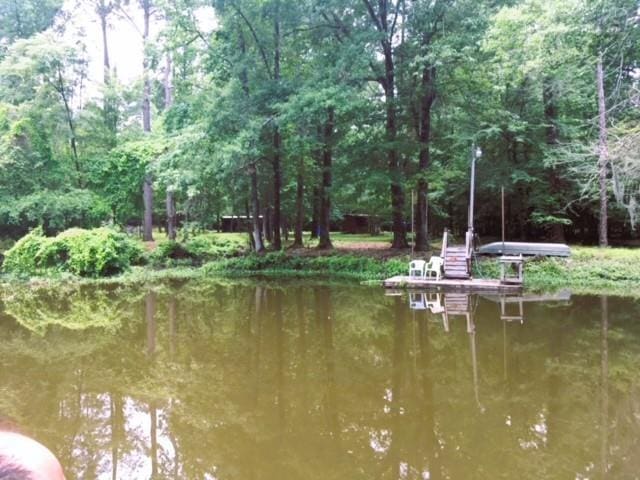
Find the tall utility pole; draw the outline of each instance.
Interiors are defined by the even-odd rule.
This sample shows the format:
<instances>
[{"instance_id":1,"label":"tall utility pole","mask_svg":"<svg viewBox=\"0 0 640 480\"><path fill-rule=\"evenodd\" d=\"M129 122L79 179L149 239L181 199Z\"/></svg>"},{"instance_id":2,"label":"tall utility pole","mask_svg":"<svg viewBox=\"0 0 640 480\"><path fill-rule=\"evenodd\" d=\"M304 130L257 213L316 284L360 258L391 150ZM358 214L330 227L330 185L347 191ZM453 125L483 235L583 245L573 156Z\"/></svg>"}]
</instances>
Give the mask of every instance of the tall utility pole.
<instances>
[{"instance_id":1,"label":"tall utility pole","mask_svg":"<svg viewBox=\"0 0 640 480\"><path fill-rule=\"evenodd\" d=\"M482 155L482 150L473 142L471 150L471 167L470 190L470 194L468 218L468 230L466 235L465 244L468 257L469 256L472 248L474 233L474 219L475 187L475 167L477 159Z\"/></svg>"},{"instance_id":2,"label":"tall utility pole","mask_svg":"<svg viewBox=\"0 0 640 480\"><path fill-rule=\"evenodd\" d=\"M474 227L474 210L475 176L475 165L477 157L481 154L480 149L476 147L474 142L471 149L471 167L470 190L469 212L468 217L468 231L473 233Z\"/></svg>"}]
</instances>

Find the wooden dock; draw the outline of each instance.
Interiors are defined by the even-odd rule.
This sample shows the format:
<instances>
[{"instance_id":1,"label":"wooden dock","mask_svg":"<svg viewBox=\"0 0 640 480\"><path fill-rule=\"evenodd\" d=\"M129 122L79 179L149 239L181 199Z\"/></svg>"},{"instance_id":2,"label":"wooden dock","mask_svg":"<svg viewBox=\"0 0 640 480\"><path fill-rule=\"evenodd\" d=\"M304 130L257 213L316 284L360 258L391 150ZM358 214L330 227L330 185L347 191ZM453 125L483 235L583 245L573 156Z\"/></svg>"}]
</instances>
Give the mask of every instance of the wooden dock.
<instances>
[{"instance_id":1,"label":"wooden dock","mask_svg":"<svg viewBox=\"0 0 640 480\"><path fill-rule=\"evenodd\" d=\"M395 276L383 281L383 287L393 289L419 289L430 290L453 291L475 292L486 293L516 293L522 290L522 284L508 284L502 283L497 279L455 279L445 278L438 281L433 278L427 279L405 276Z\"/></svg>"}]
</instances>

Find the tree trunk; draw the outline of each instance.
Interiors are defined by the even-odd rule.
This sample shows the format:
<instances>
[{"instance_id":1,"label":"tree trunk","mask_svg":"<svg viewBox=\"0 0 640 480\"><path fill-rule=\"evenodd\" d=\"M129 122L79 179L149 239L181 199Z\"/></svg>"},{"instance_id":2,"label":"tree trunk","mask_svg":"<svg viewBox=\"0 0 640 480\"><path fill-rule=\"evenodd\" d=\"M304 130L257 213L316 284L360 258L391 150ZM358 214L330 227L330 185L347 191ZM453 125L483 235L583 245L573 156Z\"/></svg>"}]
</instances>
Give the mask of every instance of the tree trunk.
<instances>
[{"instance_id":1,"label":"tree trunk","mask_svg":"<svg viewBox=\"0 0 640 480\"><path fill-rule=\"evenodd\" d=\"M176 221L176 208L174 192L170 190L167 190L166 199L167 221L167 236L170 241L175 241L177 236Z\"/></svg>"},{"instance_id":2,"label":"tree trunk","mask_svg":"<svg viewBox=\"0 0 640 480\"><path fill-rule=\"evenodd\" d=\"M107 20L109 14L113 8L113 4L107 6L104 0L100 0L97 7L97 11L100 21L103 49L103 82L104 86L103 101L103 112L105 125L112 135L115 136L117 129L117 113L115 104L111 89L111 79L110 62L107 33L108 29Z\"/></svg>"},{"instance_id":3,"label":"tree trunk","mask_svg":"<svg viewBox=\"0 0 640 480\"><path fill-rule=\"evenodd\" d=\"M557 145L559 142L558 115L558 110L556 102L556 98L553 78L549 76L545 76L543 80L543 95L544 111L546 126L546 139L547 145Z\"/></svg>"},{"instance_id":4,"label":"tree trunk","mask_svg":"<svg viewBox=\"0 0 640 480\"><path fill-rule=\"evenodd\" d=\"M319 238L318 249L329 249L333 247L330 238L330 224L331 202L330 192L332 181L332 139L334 127L334 110L332 106L327 109L327 118L324 127L323 138L322 167L322 181L320 190L319 227Z\"/></svg>"},{"instance_id":5,"label":"tree trunk","mask_svg":"<svg viewBox=\"0 0 640 480\"><path fill-rule=\"evenodd\" d=\"M543 97L544 111L546 126L546 143L551 149L559 144L558 111L553 77L545 76L543 80ZM565 189L566 186L555 167L551 166L548 169L548 179L552 201L557 202L559 197ZM554 222L551 227L551 240L558 242L565 242L564 226L560 223ZM555 208L554 204L551 208Z\"/></svg>"},{"instance_id":6,"label":"tree trunk","mask_svg":"<svg viewBox=\"0 0 640 480\"><path fill-rule=\"evenodd\" d=\"M385 0L378 0L379 13L376 13L370 0L363 0L376 30L381 37L381 44L384 61L384 74L379 80L385 94L386 119L385 126L390 184L393 228L393 239L392 248L404 248L408 246L406 235L406 228L404 220L404 208L405 204L404 189L402 183L402 171L399 161L397 148L395 144L397 137L395 79L395 71L393 45L394 37L395 19L389 27L388 16L389 2ZM372 65L374 74L378 75L377 69Z\"/></svg>"},{"instance_id":7,"label":"tree trunk","mask_svg":"<svg viewBox=\"0 0 640 480\"><path fill-rule=\"evenodd\" d=\"M173 84L172 79L173 65L171 55L167 52L166 59L165 68L163 78L164 98L165 110L169 109L173 103Z\"/></svg>"},{"instance_id":8,"label":"tree trunk","mask_svg":"<svg viewBox=\"0 0 640 480\"><path fill-rule=\"evenodd\" d=\"M402 174L398 159L398 152L394 145L397 136L396 115L393 89L391 89L387 95L387 118L386 125L387 141L390 145L388 155L388 163L390 179L390 185L392 212L393 232L393 237L392 248L400 249L408 246L406 235L406 227L404 219L404 207L405 203L404 190L402 184Z\"/></svg>"},{"instance_id":9,"label":"tree trunk","mask_svg":"<svg viewBox=\"0 0 640 480\"><path fill-rule=\"evenodd\" d=\"M313 204L312 210L311 229L310 240L314 240L318 238L319 210L320 212L320 189L317 187L313 187L313 196L312 200Z\"/></svg>"},{"instance_id":10,"label":"tree trunk","mask_svg":"<svg viewBox=\"0 0 640 480\"><path fill-rule=\"evenodd\" d=\"M430 161L430 141L431 119L431 109L436 96L435 89L435 67L429 65L425 65L422 72L421 87L419 135L420 149L419 156L417 194L417 203L415 211L415 251L425 251L429 249L428 240L428 224L427 220L428 200L428 184L426 176L428 172Z\"/></svg>"},{"instance_id":11,"label":"tree trunk","mask_svg":"<svg viewBox=\"0 0 640 480\"><path fill-rule=\"evenodd\" d=\"M148 405L149 410L150 432L150 454L149 452L151 463L151 479L155 479L158 478L158 446L157 431L158 427L157 414L157 409L154 402L150 402Z\"/></svg>"},{"instance_id":12,"label":"tree trunk","mask_svg":"<svg viewBox=\"0 0 640 480\"><path fill-rule=\"evenodd\" d=\"M175 241L177 236L176 207L175 192L172 190L170 185L166 185L166 204L167 226L167 233L169 241ZM166 58L166 65L163 80L164 92L165 96L164 101L165 110L167 110L173 105L173 90L171 78L172 66L171 56L167 53Z\"/></svg>"},{"instance_id":13,"label":"tree trunk","mask_svg":"<svg viewBox=\"0 0 640 480\"><path fill-rule=\"evenodd\" d=\"M600 463L601 474L599 478L606 479L609 469L609 463L608 459L609 443L608 439L609 429L609 393L608 389L609 383L609 359L608 336L609 325L608 308L608 296L601 296L600 302L601 304L601 346L600 350L601 360L601 375L600 388L601 392L600 407L600 438L601 442Z\"/></svg>"},{"instance_id":14,"label":"tree trunk","mask_svg":"<svg viewBox=\"0 0 640 480\"><path fill-rule=\"evenodd\" d=\"M255 251L255 242L253 234L253 226L251 221L250 223L251 213L249 203L250 203L248 197L245 201L245 209L246 225L247 233L249 238L250 248L251 250Z\"/></svg>"},{"instance_id":15,"label":"tree trunk","mask_svg":"<svg viewBox=\"0 0 640 480\"><path fill-rule=\"evenodd\" d=\"M276 250L280 250L282 246L280 229L281 227L281 186L282 182L281 159L281 136L277 123L274 128L273 139L273 162L274 186L273 235L272 247ZM279 1L276 0L275 6L274 23L274 74L273 78L277 89L280 79L280 34Z\"/></svg>"},{"instance_id":16,"label":"tree trunk","mask_svg":"<svg viewBox=\"0 0 640 480\"><path fill-rule=\"evenodd\" d=\"M170 359L174 358L176 351L177 324L177 302L176 297L172 295L169 301L168 305L169 327L169 331Z\"/></svg>"},{"instance_id":17,"label":"tree trunk","mask_svg":"<svg viewBox=\"0 0 640 480\"><path fill-rule=\"evenodd\" d=\"M261 225L260 227L259 208L258 186L257 177L257 170L255 164L249 165L249 171L251 186L252 227L253 241L255 251L259 253L264 251L265 247L262 238Z\"/></svg>"},{"instance_id":18,"label":"tree trunk","mask_svg":"<svg viewBox=\"0 0 640 480\"><path fill-rule=\"evenodd\" d=\"M149 25L151 10L151 5L150 0L142 0L142 4L144 17L143 44L143 96L142 103L143 131L150 134L151 128L151 124L150 99L151 91L149 75L149 63L146 52L149 34ZM147 173L144 180L143 191L144 214L143 237L143 241L153 241L153 235L152 231L153 227L152 211L153 207L153 193L152 178L149 172Z\"/></svg>"},{"instance_id":19,"label":"tree trunk","mask_svg":"<svg viewBox=\"0 0 640 480\"><path fill-rule=\"evenodd\" d=\"M259 253L265 250L260 222L260 216L257 169L256 164L253 163L248 166L248 172L250 179L251 210L252 224L252 242L254 250ZM246 64L244 64L240 72L240 80L245 97L248 99L250 94ZM246 53L246 42L241 28L238 29L240 49L244 60Z\"/></svg>"},{"instance_id":20,"label":"tree trunk","mask_svg":"<svg viewBox=\"0 0 640 480\"><path fill-rule=\"evenodd\" d=\"M98 10L100 21L103 44L103 81L105 85L108 85L110 81L110 63L108 47L107 34L107 19L108 11L104 1L101 1Z\"/></svg>"},{"instance_id":21,"label":"tree trunk","mask_svg":"<svg viewBox=\"0 0 640 480\"><path fill-rule=\"evenodd\" d=\"M142 0L142 4L144 17L143 36L143 92L142 105L143 127L144 132L151 132L151 113L150 109L151 87L149 75L149 60L147 56L147 48L149 36L149 28L151 9L151 4L150 0Z\"/></svg>"},{"instance_id":22,"label":"tree trunk","mask_svg":"<svg viewBox=\"0 0 640 480\"><path fill-rule=\"evenodd\" d=\"M291 248L303 248L303 236L304 214L304 159L300 157L297 175L296 202L296 219L294 231L294 241Z\"/></svg>"},{"instance_id":23,"label":"tree trunk","mask_svg":"<svg viewBox=\"0 0 640 480\"><path fill-rule=\"evenodd\" d=\"M266 241L271 243L273 239L272 232L273 234L272 227L272 209L269 204L265 209L263 221L263 230L265 237Z\"/></svg>"},{"instance_id":24,"label":"tree trunk","mask_svg":"<svg viewBox=\"0 0 640 480\"><path fill-rule=\"evenodd\" d=\"M608 246L608 234L607 230L608 214L608 204L607 185L606 181L608 162L607 127L603 66L602 61L602 52L598 56L596 77L598 96L599 118L599 147L598 151L599 155L598 164L599 189L600 205L599 238L599 246L604 247Z\"/></svg>"},{"instance_id":25,"label":"tree trunk","mask_svg":"<svg viewBox=\"0 0 640 480\"><path fill-rule=\"evenodd\" d=\"M73 118L73 116L67 95L61 69L58 66L57 85L56 89L60 95L64 105L65 113L70 133L70 144L71 148L77 175L77 183L79 188L83 188L82 171L77 150L75 124Z\"/></svg>"},{"instance_id":26,"label":"tree trunk","mask_svg":"<svg viewBox=\"0 0 640 480\"><path fill-rule=\"evenodd\" d=\"M156 340L157 328L155 316L156 310L156 293L152 291L145 294L145 319L147 330L147 355L151 357L155 354L156 348Z\"/></svg>"},{"instance_id":27,"label":"tree trunk","mask_svg":"<svg viewBox=\"0 0 640 480\"><path fill-rule=\"evenodd\" d=\"M118 477L119 451L119 446L122 440L123 423L122 401L115 393L110 392L109 396L110 402L110 422L111 446L112 480L116 480Z\"/></svg>"},{"instance_id":28,"label":"tree trunk","mask_svg":"<svg viewBox=\"0 0 640 480\"><path fill-rule=\"evenodd\" d=\"M393 233L392 248L404 248L408 246L406 235L406 228L404 220L404 207L405 203L404 190L402 184L402 174L399 162L397 148L395 144L397 137L395 94L395 69L391 42L386 40L383 43L384 64L385 72L383 87L385 92L386 118L385 126L388 149L388 162L392 211ZM387 26L386 9L381 12L382 25Z\"/></svg>"},{"instance_id":29,"label":"tree trunk","mask_svg":"<svg viewBox=\"0 0 640 480\"><path fill-rule=\"evenodd\" d=\"M153 186L151 177L148 173L144 178L143 187L143 200L144 206L143 229L143 241L153 241L153 219L152 215L153 211Z\"/></svg>"},{"instance_id":30,"label":"tree trunk","mask_svg":"<svg viewBox=\"0 0 640 480\"><path fill-rule=\"evenodd\" d=\"M273 166L274 196L272 220L271 226L272 230L272 247L276 250L280 250L282 246L280 229L281 225L281 185L282 181L281 162L280 152L281 140L279 129L276 125L273 135L273 146L274 150L272 166Z\"/></svg>"}]
</instances>

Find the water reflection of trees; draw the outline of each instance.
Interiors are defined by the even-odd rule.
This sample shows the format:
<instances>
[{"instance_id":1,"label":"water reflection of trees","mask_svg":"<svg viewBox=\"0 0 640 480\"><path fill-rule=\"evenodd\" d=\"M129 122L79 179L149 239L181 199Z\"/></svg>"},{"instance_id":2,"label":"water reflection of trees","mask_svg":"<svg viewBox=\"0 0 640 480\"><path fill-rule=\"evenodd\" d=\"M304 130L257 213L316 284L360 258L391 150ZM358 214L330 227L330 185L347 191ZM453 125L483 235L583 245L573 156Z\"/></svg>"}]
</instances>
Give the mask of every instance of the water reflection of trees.
<instances>
[{"instance_id":1,"label":"water reflection of trees","mask_svg":"<svg viewBox=\"0 0 640 480\"><path fill-rule=\"evenodd\" d=\"M111 316L118 315L117 329L64 330L64 312L81 312L92 307L74 304L114 292L93 292L69 297L61 307L54 296L36 299L41 310L53 312L58 320L35 336L20 326L34 321L15 317L32 311L22 305L5 306L0 327L4 340L0 347L3 393L0 408L54 448L73 478L297 478L487 478L518 475L523 478L629 475L636 470L634 455L640 432L640 393L635 364L640 357L640 327L633 322L639 307L623 300L584 298L554 309L541 304L525 305L525 324L502 322L497 304L473 299L475 332L469 332L465 320L452 316L448 333L443 329L441 314L410 310L405 297L383 297L379 290L353 286L291 285L284 286L188 285L177 288L166 286L152 291L139 288L117 292Z\"/></svg>"}]
</instances>

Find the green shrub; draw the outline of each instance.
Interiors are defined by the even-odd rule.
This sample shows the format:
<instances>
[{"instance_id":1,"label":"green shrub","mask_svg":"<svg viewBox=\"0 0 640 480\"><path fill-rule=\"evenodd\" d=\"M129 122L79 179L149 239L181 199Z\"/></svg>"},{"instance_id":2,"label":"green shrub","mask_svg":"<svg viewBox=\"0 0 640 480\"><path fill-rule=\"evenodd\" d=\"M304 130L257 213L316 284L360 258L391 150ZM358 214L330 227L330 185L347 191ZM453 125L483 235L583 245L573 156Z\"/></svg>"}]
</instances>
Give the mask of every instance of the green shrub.
<instances>
[{"instance_id":1,"label":"green shrub","mask_svg":"<svg viewBox=\"0 0 640 480\"><path fill-rule=\"evenodd\" d=\"M16 242L14 246L6 252L2 267L5 272L20 274L37 274L37 269L36 258L40 249L46 241L41 227L37 227Z\"/></svg>"},{"instance_id":2,"label":"green shrub","mask_svg":"<svg viewBox=\"0 0 640 480\"><path fill-rule=\"evenodd\" d=\"M361 256L340 254L314 257L288 255L284 252L273 252L262 255L249 255L210 263L204 266L205 274L218 274L222 273L235 274L281 274L305 276L327 276L346 277L364 280L378 280L407 272L408 260L404 258L384 260Z\"/></svg>"},{"instance_id":3,"label":"green shrub","mask_svg":"<svg viewBox=\"0 0 640 480\"><path fill-rule=\"evenodd\" d=\"M185 243L185 248L193 257L203 262L224 258L234 257L242 254L247 250L246 239L242 238L211 234L201 234L192 238Z\"/></svg>"},{"instance_id":4,"label":"green shrub","mask_svg":"<svg viewBox=\"0 0 640 480\"><path fill-rule=\"evenodd\" d=\"M183 244L173 241L165 241L159 243L154 251L149 254L149 260L152 266L157 267L167 267L174 266L181 263L191 264L194 263L194 256L187 250Z\"/></svg>"},{"instance_id":5,"label":"green shrub","mask_svg":"<svg viewBox=\"0 0 640 480\"><path fill-rule=\"evenodd\" d=\"M54 237L45 237L41 228L37 228L18 241L6 254L3 268L4 272L26 275L45 275L58 272L67 272L84 277L99 277L117 274L129 269L130 265L139 262L142 255L141 247L125 235L107 228L99 228L91 230L77 229L69 229Z\"/></svg>"},{"instance_id":6,"label":"green shrub","mask_svg":"<svg viewBox=\"0 0 640 480\"><path fill-rule=\"evenodd\" d=\"M200 234L183 243L170 241L160 242L157 247L149 256L150 263L154 266L159 267L168 267L180 265L200 265L204 263L225 258L234 257L240 255L246 251L246 246L243 240L236 238L228 238L214 234Z\"/></svg>"}]
</instances>

